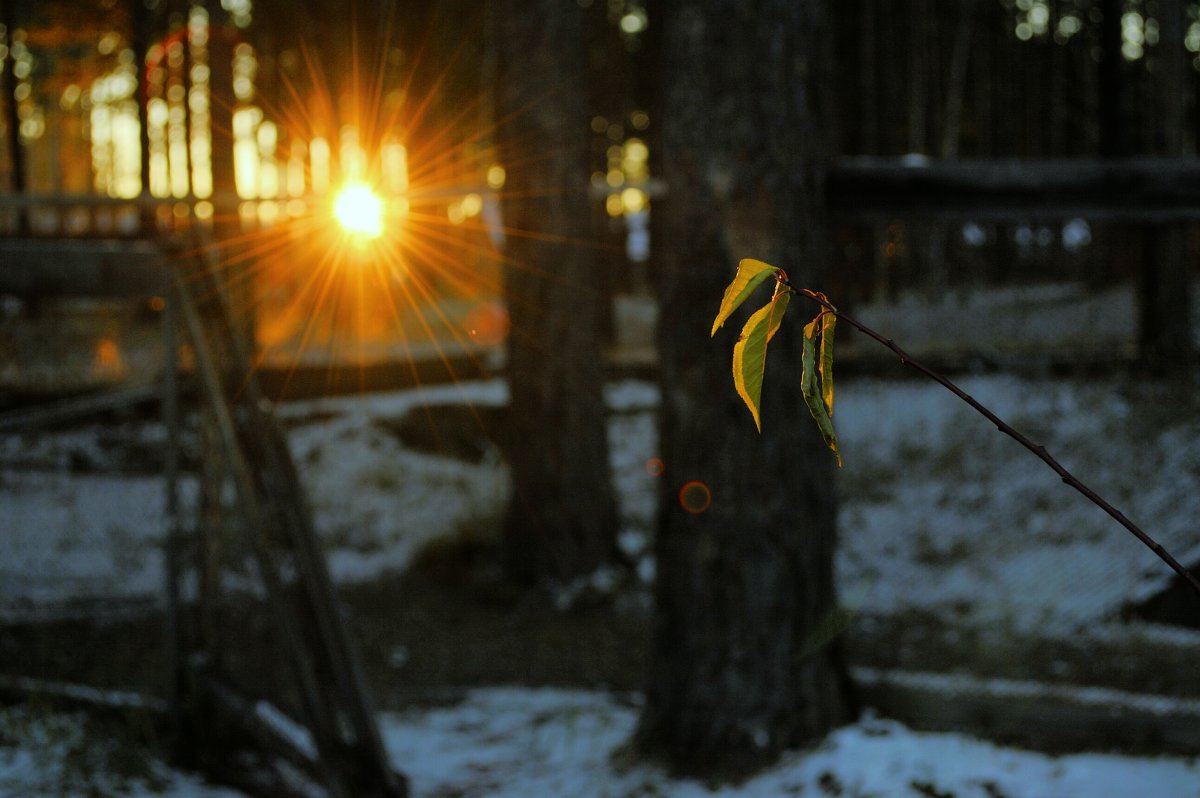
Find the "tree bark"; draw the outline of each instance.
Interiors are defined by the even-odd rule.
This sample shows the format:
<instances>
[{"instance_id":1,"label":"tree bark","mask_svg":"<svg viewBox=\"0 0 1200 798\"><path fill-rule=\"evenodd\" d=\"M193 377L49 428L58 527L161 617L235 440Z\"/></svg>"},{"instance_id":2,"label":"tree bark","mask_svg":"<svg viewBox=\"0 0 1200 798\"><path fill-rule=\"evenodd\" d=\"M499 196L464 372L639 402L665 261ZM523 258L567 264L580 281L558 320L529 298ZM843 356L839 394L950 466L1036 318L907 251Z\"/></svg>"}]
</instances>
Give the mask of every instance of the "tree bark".
<instances>
[{"instance_id":1,"label":"tree bark","mask_svg":"<svg viewBox=\"0 0 1200 798\"><path fill-rule=\"evenodd\" d=\"M1134 150L1126 106L1127 84L1127 72L1121 52L1123 37L1121 22L1123 0L1101 0L1100 5L1102 16L1100 32L1101 50L1098 87L1100 93L1099 108L1099 137L1100 155L1104 157L1121 157L1131 155Z\"/></svg>"},{"instance_id":2,"label":"tree bark","mask_svg":"<svg viewBox=\"0 0 1200 798\"><path fill-rule=\"evenodd\" d=\"M665 467L655 548L658 564L656 617L646 702L636 739L639 749L685 772L737 778L774 759L782 750L812 742L849 717L847 687L836 641L821 635L838 613L833 581L836 508L831 455L824 449L798 394L802 318L815 309L799 303L787 327L774 339L762 399L765 432L760 436L730 383L729 354L745 312L712 342L708 333L723 288L740 257L757 257L787 268L798 284L820 288L827 278L831 242L822 199L829 140L827 7L818 0L706 0L702 3L670 1L665 22L665 175L672 194L659 208L668 214L659 337L662 395L660 426Z\"/></svg>"},{"instance_id":3,"label":"tree bark","mask_svg":"<svg viewBox=\"0 0 1200 798\"><path fill-rule=\"evenodd\" d=\"M1194 352L1191 333L1191 262L1187 242L1187 228L1181 223L1144 227L1143 263L1139 283L1139 349L1144 360L1152 370L1163 375L1189 376L1193 366ZM1185 126L1188 86L1193 78L1190 54L1183 44L1188 20L1187 4L1180 0L1165 0L1160 4L1161 56L1157 84L1163 129L1162 144L1167 156L1182 156L1185 150Z\"/></svg>"},{"instance_id":4,"label":"tree bark","mask_svg":"<svg viewBox=\"0 0 1200 798\"><path fill-rule=\"evenodd\" d=\"M498 39L497 116L501 121L501 156L509 171L503 210L509 228L505 290L512 330L507 349L512 410L507 450L515 489L504 532L509 572L519 581L570 580L614 559L617 519L610 477L602 388L603 354L599 339L600 310L594 250L589 245L588 151L590 136L581 9L575 4L554 0L501 0L495 5Z\"/></svg>"},{"instance_id":5,"label":"tree bark","mask_svg":"<svg viewBox=\"0 0 1200 798\"><path fill-rule=\"evenodd\" d=\"M964 3L959 10L960 15L956 30L945 105L945 119L940 156L943 160L958 158L961 138L963 109L966 92L970 52L974 41L976 6Z\"/></svg>"},{"instance_id":6,"label":"tree bark","mask_svg":"<svg viewBox=\"0 0 1200 798\"><path fill-rule=\"evenodd\" d=\"M140 0L132 0L128 6L133 25L133 37L132 46L137 74L137 85L135 93L139 131L139 194L144 201L150 198L150 143L148 117L149 85L147 78L146 57L154 27L151 10ZM140 226L143 234L149 235L153 232L154 210L144 204L139 211ZM61 185L55 185L56 191L61 191Z\"/></svg>"},{"instance_id":7,"label":"tree bark","mask_svg":"<svg viewBox=\"0 0 1200 798\"><path fill-rule=\"evenodd\" d=\"M0 22L5 32L0 42L9 54L8 61L0 70L0 99L6 111L5 124L7 139L9 178L8 187L14 195L24 194L26 186L25 154L21 143L20 120L16 95L17 83L13 77L15 60L11 55L16 27L15 0L0 0ZM17 209L17 234L24 235L28 234L28 217L24 209Z\"/></svg>"}]
</instances>

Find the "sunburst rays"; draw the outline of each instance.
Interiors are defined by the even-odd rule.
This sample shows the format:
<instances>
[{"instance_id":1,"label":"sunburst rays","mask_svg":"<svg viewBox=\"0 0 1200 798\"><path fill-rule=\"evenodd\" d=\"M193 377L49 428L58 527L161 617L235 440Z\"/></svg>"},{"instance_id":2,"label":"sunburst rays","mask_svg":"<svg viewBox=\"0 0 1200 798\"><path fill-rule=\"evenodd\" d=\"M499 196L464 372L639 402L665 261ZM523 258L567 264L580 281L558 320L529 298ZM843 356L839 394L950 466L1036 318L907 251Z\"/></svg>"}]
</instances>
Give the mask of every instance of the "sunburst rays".
<instances>
[{"instance_id":1,"label":"sunburst rays","mask_svg":"<svg viewBox=\"0 0 1200 798\"><path fill-rule=\"evenodd\" d=\"M541 142L526 142L500 165L492 142L498 127L513 120L492 118L485 84L465 94L459 85L450 101L443 95L469 59L466 39L448 53L431 56L431 36L423 36L400 72L387 60L397 23L394 11L386 12L370 47L351 35L349 69L332 70L321 59L325 50L300 42L298 71L283 77L272 99L259 99L264 116L311 155L314 140L328 142L332 155L331 189L352 180L357 203L339 207L334 191L317 192L312 163L306 164L304 197L260 198L258 206L274 204L280 220L272 225L255 224L254 201L244 201L238 218L218 213L212 222L226 231L218 243L221 274L227 286L254 283L254 290L240 292L243 309L256 317L259 367L283 368L290 374L322 363L331 371L357 366L361 372L377 363L406 361L412 381L420 383L422 361L438 361L446 374L456 380L463 363L474 360L478 374L480 356L502 345L509 330L500 283L503 268L532 269L534 265L512 263L495 247L498 239L525 237L583 248L611 248L611 244L506 226L499 220L505 174L550 156ZM385 147L400 147L405 157L403 180L389 180ZM565 87L552 83L516 115L527 112ZM379 223L361 221L376 214L365 192L367 187L380 194ZM580 174L580 185L554 187L553 194L586 190L587 174ZM346 140L358 148L357 157L346 157ZM339 216L366 227L347 230ZM555 273L538 274L553 281Z\"/></svg>"}]
</instances>

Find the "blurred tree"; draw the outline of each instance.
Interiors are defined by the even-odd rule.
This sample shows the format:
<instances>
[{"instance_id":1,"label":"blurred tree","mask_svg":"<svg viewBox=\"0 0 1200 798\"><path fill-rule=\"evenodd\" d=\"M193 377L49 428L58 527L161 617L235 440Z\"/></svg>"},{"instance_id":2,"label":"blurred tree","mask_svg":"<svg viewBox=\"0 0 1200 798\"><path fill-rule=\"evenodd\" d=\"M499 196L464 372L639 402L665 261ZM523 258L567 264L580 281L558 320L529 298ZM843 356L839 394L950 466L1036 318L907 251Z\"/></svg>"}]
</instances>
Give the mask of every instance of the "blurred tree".
<instances>
[{"instance_id":1,"label":"blurred tree","mask_svg":"<svg viewBox=\"0 0 1200 798\"><path fill-rule=\"evenodd\" d=\"M527 582L548 578L565 582L615 559L617 518L609 471L605 408L602 397L603 355L599 337L600 311L594 251L587 245L591 223L588 191L589 121L582 12L577 4L552 0L496 0L492 22L498 54L496 97L501 159L508 169L504 206L508 236L505 293L511 319L508 362L512 409L507 451L515 489L504 532L510 575Z\"/></svg>"},{"instance_id":2,"label":"blurred tree","mask_svg":"<svg viewBox=\"0 0 1200 798\"><path fill-rule=\"evenodd\" d=\"M1143 228L1145 246L1139 284L1139 346L1144 362L1161 374L1189 376L1193 366L1192 316L1190 284L1193 266L1187 242L1187 227L1175 222ZM1185 35L1189 20L1187 4L1182 0L1163 0L1159 4L1160 44L1152 89L1158 96L1160 114L1145 114L1160 123L1162 155L1181 157L1189 156L1188 114L1194 77L1190 55L1185 46Z\"/></svg>"},{"instance_id":3,"label":"blurred tree","mask_svg":"<svg viewBox=\"0 0 1200 798\"><path fill-rule=\"evenodd\" d=\"M825 0L668 0L664 4L664 174L672 192L657 208L668 215L661 289L662 456L666 467L657 536L657 608L647 700L637 735L638 748L684 771L737 777L769 761L784 749L814 741L850 717L848 687L835 633L837 608L833 579L836 509L831 458L798 402L791 379L767 380L763 393L764 434L760 435L730 384L728 353L733 332L722 332L715 344L708 334L719 299L739 257L753 256L788 268L797 284L819 288L827 281L830 244L822 197L832 138L830 32ZM773 340L769 372L800 374L801 335L788 333ZM739 330L736 318L725 330Z\"/></svg>"}]
</instances>

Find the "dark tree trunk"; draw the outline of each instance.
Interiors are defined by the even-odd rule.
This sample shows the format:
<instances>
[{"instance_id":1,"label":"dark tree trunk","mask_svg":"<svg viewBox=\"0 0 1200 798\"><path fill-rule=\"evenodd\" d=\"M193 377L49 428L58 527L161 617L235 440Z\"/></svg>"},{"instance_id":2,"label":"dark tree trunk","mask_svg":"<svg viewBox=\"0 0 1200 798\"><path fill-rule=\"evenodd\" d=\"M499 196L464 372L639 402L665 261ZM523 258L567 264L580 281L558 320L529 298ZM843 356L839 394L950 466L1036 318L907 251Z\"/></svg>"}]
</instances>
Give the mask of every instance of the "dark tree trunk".
<instances>
[{"instance_id":1,"label":"dark tree trunk","mask_svg":"<svg viewBox=\"0 0 1200 798\"><path fill-rule=\"evenodd\" d=\"M787 267L797 284L821 288L828 277L830 234L821 201L830 120L827 5L817 0L708 0L667 3L664 51L665 105L665 175L671 191L661 208L668 215L659 342L662 364L662 456L665 462L657 540L657 610L646 704L636 739L641 750L687 772L736 777L769 762L784 749L812 742L848 717L847 685L836 643L821 634L837 617L833 570L836 507L831 454L823 448L798 393L802 318L816 311L801 300L787 326L773 341L763 399L764 434L760 435L730 383L730 351L745 312L712 342L708 333L722 291L740 257L755 257Z\"/></svg>"},{"instance_id":2,"label":"dark tree trunk","mask_svg":"<svg viewBox=\"0 0 1200 798\"><path fill-rule=\"evenodd\" d=\"M1121 52L1123 37L1121 23L1123 0L1101 0L1102 17L1100 31L1101 57L1099 69L1099 111L1100 155L1107 157L1119 157L1131 155L1133 147L1129 121L1125 106L1127 90L1126 83L1127 72Z\"/></svg>"},{"instance_id":3,"label":"dark tree trunk","mask_svg":"<svg viewBox=\"0 0 1200 798\"><path fill-rule=\"evenodd\" d=\"M908 48L909 67L908 106L908 138L907 153L927 153L926 138L926 108L930 71L928 67L929 54L928 49L927 29L930 23L928 4L925 0L913 0L908 6L909 15L908 22L909 31Z\"/></svg>"},{"instance_id":4,"label":"dark tree trunk","mask_svg":"<svg viewBox=\"0 0 1200 798\"><path fill-rule=\"evenodd\" d=\"M975 19L977 11L975 5L963 4L959 11L960 16L957 25L950 65L940 157L944 159L958 158L961 140L963 108L967 89L967 80L970 54L974 40Z\"/></svg>"},{"instance_id":5,"label":"dark tree trunk","mask_svg":"<svg viewBox=\"0 0 1200 798\"><path fill-rule=\"evenodd\" d=\"M1139 293L1139 348L1145 362L1154 370L1165 375L1186 376L1191 371L1193 356L1190 291L1191 264L1187 244L1186 227L1181 223L1144 227L1145 243ZM1161 54L1156 84L1159 94L1158 101L1163 134L1161 138L1166 156L1182 156L1187 145L1184 134L1188 85L1194 77L1190 54L1183 44L1188 19L1186 3L1181 0L1164 0L1160 5Z\"/></svg>"},{"instance_id":6,"label":"dark tree trunk","mask_svg":"<svg viewBox=\"0 0 1200 798\"><path fill-rule=\"evenodd\" d=\"M877 42L877 0L860 0L858 69L860 73L858 120L860 140L860 154L866 155L879 153L879 108L880 102L878 88L879 50Z\"/></svg>"},{"instance_id":7,"label":"dark tree trunk","mask_svg":"<svg viewBox=\"0 0 1200 798\"><path fill-rule=\"evenodd\" d=\"M141 0L134 0L130 4L130 13L133 23L133 43L134 63L137 68L137 86L135 93L139 131L139 162L140 192L142 199L150 199L150 143L148 119L149 84L147 79L146 56L154 26L151 12ZM139 213L141 230L148 235L152 230L154 219L153 209L148 206L142 206ZM61 185L57 185L55 190L61 190Z\"/></svg>"},{"instance_id":8,"label":"dark tree trunk","mask_svg":"<svg viewBox=\"0 0 1200 798\"><path fill-rule=\"evenodd\" d=\"M515 489L505 530L509 572L520 581L569 580L614 559L617 519L609 471L605 410L602 398L603 358L599 336L600 310L594 250L586 241L590 228L590 203L587 192L589 132L582 12L576 4L553 0L499 0L494 24L498 35L497 117L501 122L501 156L509 171L504 208L508 235L505 293L511 318L508 363L512 407L508 455Z\"/></svg>"},{"instance_id":9,"label":"dark tree trunk","mask_svg":"<svg viewBox=\"0 0 1200 798\"><path fill-rule=\"evenodd\" d=\"M975 77L975 110L973 127L975 135L973 154L978 158L993 154L993 119L992 110L995 93L995 82L992 78L995 60L996 36L992 25L997 21L996 5L985 5L980 11L981 18L979 28L981 32L979 45L972 50L973 66Z\"/></svg>"},{"instance_id":10,"label":"dark tree trunk","mask_svg":"<svg viewBox=\"0 0 1200 798\"><path fill-rule=\"evenodd\" d=\"M8 61L0 70L0 101L4 106L6 114L5 125L7 136L8 163L9 169L9 188L13 194L23 194L26 189L25 154L21 144L20 121L16 96L17 83L13 78L13 59L9 56ZM15 0L0 0L0 25L4 30L4 35L0 39L0 45L4 46L7 53L11 53L16 27ZM28 218L23 210L18 210L17 232L22 235L27 233Z\"/></svg>"}]
</instances>

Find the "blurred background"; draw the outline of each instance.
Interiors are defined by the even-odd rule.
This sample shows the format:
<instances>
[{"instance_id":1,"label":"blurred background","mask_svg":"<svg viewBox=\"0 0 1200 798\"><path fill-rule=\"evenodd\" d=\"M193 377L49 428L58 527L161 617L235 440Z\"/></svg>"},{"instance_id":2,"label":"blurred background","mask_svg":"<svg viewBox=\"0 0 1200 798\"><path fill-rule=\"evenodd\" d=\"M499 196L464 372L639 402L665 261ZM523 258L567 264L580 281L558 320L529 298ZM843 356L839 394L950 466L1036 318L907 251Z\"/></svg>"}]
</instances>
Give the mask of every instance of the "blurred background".
<instances>
[{"instance_id":1,"label":"blurred background","mask_svg":"<svg viewBox=\"0 0 1200 798\"><path fill-rule=\"evenodd\" d=\"M313 0L0 0L0 752L0 795L403 794L402 771L415 795L684 794L691 788L641 764L612 770L607 756L634 735L653 648L661 533L668 512L704 517L723 485L673 470L661 409L682 360L675 340L704 340L702 360L728 382L728 342L675 321L681 295L712 317L721 296L689 290L669 261L690 186L663 165L681 140L679 49L690 12L659 0L324 2ZM1179 0L810 0L821 11L820 102L807 99L819 137L809 201L827 242L812 287L953 380L1041 444L1192 568L1200 565L1200 425L1196 397L1200 4ZM729 794L778 794L787 788L934 795L1193 794L1200 772L1180 759L1198 750L1200 602L1156 557L950 394L904 369L890 352L848 330L839 336L837 425L847 466L835 475L837 616L797 647L836 638L865 716L826 741L827 757L788 761ZM711 1L697 14L772 38L771 8ZM974 736L1044 752L1119 751L1102 765L1001 755ZM768 109L729 126L756 129L775 103L765 79L729 90ZM753 63L733 32L713 63ZM895 766L872 776L860 763L875 755ZM722 286L740 258L768 255L732 248ZM934 766L957 756L967 765L952 775ZM911 743L907 753L869 747Z\"/></svg>"}]
</instances>

